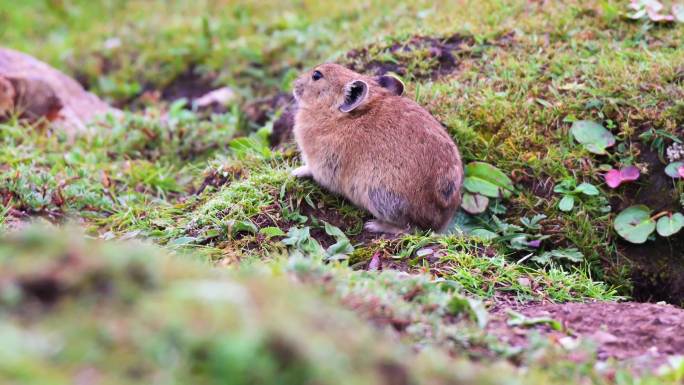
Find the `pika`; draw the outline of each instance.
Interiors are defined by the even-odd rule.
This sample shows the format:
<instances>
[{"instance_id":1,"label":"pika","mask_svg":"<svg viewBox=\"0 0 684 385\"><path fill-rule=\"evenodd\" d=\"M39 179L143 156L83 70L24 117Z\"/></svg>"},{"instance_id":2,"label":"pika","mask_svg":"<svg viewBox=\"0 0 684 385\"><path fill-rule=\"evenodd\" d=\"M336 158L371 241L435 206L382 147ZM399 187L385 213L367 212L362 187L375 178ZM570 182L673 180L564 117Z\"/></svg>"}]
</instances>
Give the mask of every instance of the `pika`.
<instances>
[{"instance_id":1,"label":"pika","mask_svg":"<svg viewBox=\"0 0 684 385\"><path fill-rule=\"evenodd\" d=\"M367 231L397 234L417 228L444 231L460 205L463 170L460 154L456 144L441 125L430 113L413 101L403 96L404 84L393 76L370 77L362 75L337 64L326 63L304 73L294 82L293 93L297 104L293 131L304 165L294 170L293 175L297 177L311 177L323 187L346 198L356 205L370 212L376 219L364 224Z\"/></svg>"}]
</instances>

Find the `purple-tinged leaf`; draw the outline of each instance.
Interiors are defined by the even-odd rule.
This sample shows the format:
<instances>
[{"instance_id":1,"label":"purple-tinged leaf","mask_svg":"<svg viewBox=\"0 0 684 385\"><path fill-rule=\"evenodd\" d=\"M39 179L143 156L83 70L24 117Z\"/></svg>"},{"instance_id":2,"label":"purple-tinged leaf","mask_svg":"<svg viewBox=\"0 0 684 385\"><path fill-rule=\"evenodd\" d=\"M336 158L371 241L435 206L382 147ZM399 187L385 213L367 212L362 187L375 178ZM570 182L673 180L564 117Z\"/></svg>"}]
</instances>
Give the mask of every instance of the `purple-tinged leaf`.
<instances>
[{"instance_id":1,"label":"purple-tinged leaf","mask_svg":"<svg viewBox=\"0 0 684 385\"><path fill-rule=\"evenodd\" d=\"M380 252L376 252L372 257L370 263L369 261L368 270L371 271L375 271L379 270L381 265L380 256Z\"/></svg>"},{"instance_id":2,"label":"purple-tinged leaf","mask_svg":"<svg viewBox=\"0 0 684 385\"><path fill-rule=\"evenodd\" d=\"M637 180L640 176L640 172L638 168L634 166L630 166L623 168L620 170L620 174L622 181L633 181Z\"/></svg>"},{"instance_id":3,"label":"purple-tinged leaf","mask_svg":"<svg viewBox=\"0 0 684 385\"><path fill-rule=\"evenodd\" d=\"M539 248L541 244L541 240L531 240L533 241L529 241L527 244L528 247L537 248Z\"/></svg>"}]
</instances>

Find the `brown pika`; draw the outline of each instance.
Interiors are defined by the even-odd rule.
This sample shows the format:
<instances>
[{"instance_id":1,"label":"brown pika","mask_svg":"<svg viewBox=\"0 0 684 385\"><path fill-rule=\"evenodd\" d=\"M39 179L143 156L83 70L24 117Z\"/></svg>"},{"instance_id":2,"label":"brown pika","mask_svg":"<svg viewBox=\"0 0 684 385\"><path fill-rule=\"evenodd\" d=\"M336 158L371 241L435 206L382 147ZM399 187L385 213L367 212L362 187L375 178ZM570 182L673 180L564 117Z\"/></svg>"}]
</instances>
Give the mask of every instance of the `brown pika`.
<instances>
[{"instance_id":1,"label":"brown pika","mask_svg":"<svg viewBox=\"0 0 684 385\"><path fill-rule=\"evenodd\" d=\"M401 96L405 85L393 76L368 77L336 64L326 63L303 74L295 81L293 93L298 105L295 116L294 135L301 152L304 165L294 170L293 175L300 177L312 177L318 183L331 191L342 195L358 206L370 212L377 219L366 223L366 229L375 232L400 233L416 228L444 231L460 205L463 169L459 152L454 142L441 125L430 113L413 101Z\"/></svg>"}]
</instances>

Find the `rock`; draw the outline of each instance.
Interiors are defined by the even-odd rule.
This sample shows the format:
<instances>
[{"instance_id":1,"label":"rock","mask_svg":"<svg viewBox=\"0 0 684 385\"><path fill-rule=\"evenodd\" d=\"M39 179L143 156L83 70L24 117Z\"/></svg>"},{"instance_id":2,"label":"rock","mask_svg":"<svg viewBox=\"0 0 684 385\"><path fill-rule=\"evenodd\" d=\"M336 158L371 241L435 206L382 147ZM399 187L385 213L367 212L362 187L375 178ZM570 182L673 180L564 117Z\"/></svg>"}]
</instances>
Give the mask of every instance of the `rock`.
<instances>
[{"instance_id":1,"label":"rock","mask_svg":"<svg viewBox=\"0 0 684 385\"><path fill-rule=\"evenodd\" d=\"M0 118L6 117L9 114L14 110L14 106L15 94L14 87L11 82L7 79L0 77Z\"/></svg>"},{"instance_id":2,"label":"rock","mask_svg":"<svg viewBox=\"0 0 684 385\"><path fill-rule=\"evenodd\" d=\"M194 101L194 106L199 109L208 108L215 106L220 108L224 108L228 104L235 99L235 92L231 88L227 87L221 87L223 88L216 89L207 93Z\"/></svg>"},{"instance_id":3,"label":"rock","mask_svg":"<svg viewBox=\"0 0 684 385\"><path fill-rule=\"evenodd\" d=\"M602 330L597 330L597 331L593 333L589 338L601 345L615 343L619 341L618 337L612 334Z\"/></svg>"},{"instance_id":4,"label":"rock","mask_svg":"<svg viewBox=\"0 0 684 385\"><path fill-rule=\"evenodd\" d=\"M55 128L63 130L70 134L86 131L86 125L99 116L110 113L116 115L121 114L119 110L113 108L93 94L88 92L76 81L45 63L25 54L6 48L0 48L0 120L14 113L18 114L22 118L34 122L44 118Z\"/></svg>"}]
</instances>

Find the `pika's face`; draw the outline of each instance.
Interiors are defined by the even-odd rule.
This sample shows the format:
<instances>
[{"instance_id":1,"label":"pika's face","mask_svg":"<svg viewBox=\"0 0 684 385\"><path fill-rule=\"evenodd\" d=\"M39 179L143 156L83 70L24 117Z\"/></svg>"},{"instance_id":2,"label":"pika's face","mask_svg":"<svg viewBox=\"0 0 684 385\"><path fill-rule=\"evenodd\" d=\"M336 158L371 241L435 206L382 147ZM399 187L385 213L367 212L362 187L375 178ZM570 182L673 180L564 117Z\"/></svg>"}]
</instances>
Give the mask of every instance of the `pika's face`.
<instances>
[{"instance_id":1,"label":"pika's face","mask_svg":"<svg viewBox=\"0 0 684 385\"><path fill-rule=\"evenodd\" d=\"M380 97L384 95L401 95L404 87L400 80L392 76L382 76L373 78L359 74L344 67L333 63L327 63L318 66L304 73L294 82L293 93L300 107L307 108L328 109L335 112L345 114L355 110L360 110L371 98Z\"/></svg>"}]
</instances>

